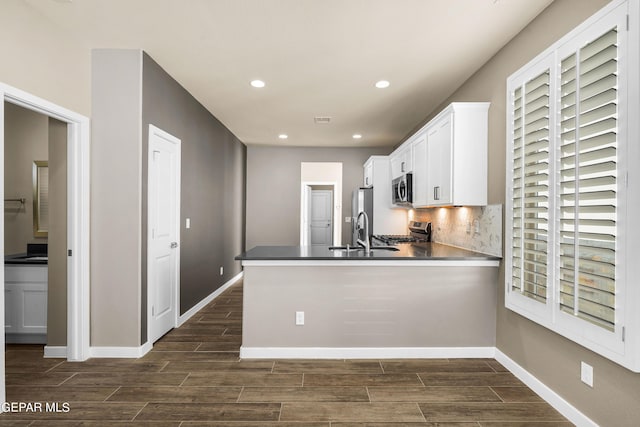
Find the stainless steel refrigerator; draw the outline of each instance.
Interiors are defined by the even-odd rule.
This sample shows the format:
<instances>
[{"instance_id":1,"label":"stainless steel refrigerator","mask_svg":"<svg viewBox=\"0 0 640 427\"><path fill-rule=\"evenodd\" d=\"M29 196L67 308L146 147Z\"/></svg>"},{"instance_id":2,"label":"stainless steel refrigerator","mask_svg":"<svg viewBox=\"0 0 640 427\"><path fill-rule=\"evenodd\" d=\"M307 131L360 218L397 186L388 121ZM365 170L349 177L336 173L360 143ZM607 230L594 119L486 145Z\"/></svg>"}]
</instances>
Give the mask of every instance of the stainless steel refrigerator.
<instances>
[{"instance_id":1,"label":"stainless steel refrigerator","mask_svg":"<svg viewBox=\"0 0 640 427\"><path fill-rule=\"evenodd\" d=\"M352 200L352 217L351 221L352 237L352 245L356 246L358 237L364 241L364 224L361 218L360 225L362 230L357 230L356 221L359 213L363 211L367 214L369 221L369 239L373 233L373 223L374 219L373 214L373 188L359 188L353 191Z\"/></svg>"}]
</instances>

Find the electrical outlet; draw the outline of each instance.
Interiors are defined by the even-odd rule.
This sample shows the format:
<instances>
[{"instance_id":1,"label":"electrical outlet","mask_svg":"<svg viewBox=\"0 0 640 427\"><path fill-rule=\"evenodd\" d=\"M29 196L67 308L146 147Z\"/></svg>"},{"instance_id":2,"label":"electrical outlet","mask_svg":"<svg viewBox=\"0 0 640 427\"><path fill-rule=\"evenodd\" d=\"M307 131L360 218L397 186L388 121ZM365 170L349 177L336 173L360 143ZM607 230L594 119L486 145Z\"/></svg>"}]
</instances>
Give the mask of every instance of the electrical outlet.
<instances>
[{"instance_id":1,"label":"electrical outlet","mask_svg":"<svg viewBox=\"0 0 640 427\"><path fill-rule=\"evenodd\" d=\"M222 276L224 273L224 267L221 266L220 269L220 275Z\"/></svg>"},{"instance_id":2,"label":"electrical outlet","mask_svg":"<svg viewBox=\"0 0 640 427\"><path fill-rule=\"evenodd\" d=\"M295 315L295 324L299 326L304 325L305 320L304 317L304 312L302 311L296 311Z\"/></svg>"},{"instance_id":3,"label":"electrical outlet","mask_svg":"<svg viewBox=\"0 0 640 427\"><path fill-rule=\"evenodd\" d=\"M186 218L185 225L186 229L190 229L191 227L191 222L190 218Z\"/></svg>"},{"instance_id":4,"label":"electrical outlet","mask_svg":"<svg viewBox=\"0 0 640 427\"><path fill-rule=\"evenodd\" d=\"M347 216L346 218L345 216L345 223L350 223L351 221L351 217Z\"/></svg>"},{"instance_id":5,"label":"electrical outlet","mask_svg":"<svg viewBox=\"0 0 640 427\"><path fill-rule=\"evenodd\" d=\"M593 367L585 362L581 362L581 381L588 385L588 386L593 387Z\"/></svg>"},{"instance_id":6,"label":"electrical outlet","mask_svg":"<svg viewBox=\"0 0 640 427\"><path fill-rule=\"evenodd\" d=\"M480 232L480 224L478 219L475 219L473 225L474 223L474 232L475 234L479 234Z\"/></svg>"},{"instance_id":7,"label":"electrical outlet","mask_svg":"<svg viewBox=\"0 0 640 427\"><path fill-rule=\"evenodd\" d=\"M467 224L466 229L466 233L469 234L471 233L471 221L468 221Z\"/></svg>"}]
</instances>

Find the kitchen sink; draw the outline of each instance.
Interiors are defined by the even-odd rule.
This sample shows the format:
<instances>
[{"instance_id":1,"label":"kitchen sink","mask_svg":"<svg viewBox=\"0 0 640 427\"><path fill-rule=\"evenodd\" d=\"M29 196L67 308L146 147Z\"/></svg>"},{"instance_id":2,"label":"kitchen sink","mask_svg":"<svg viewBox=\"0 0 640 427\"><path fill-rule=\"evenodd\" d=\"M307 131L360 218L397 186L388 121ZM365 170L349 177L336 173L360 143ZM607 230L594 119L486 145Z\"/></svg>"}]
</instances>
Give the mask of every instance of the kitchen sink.
<instances>
[{"instance_id":1,"label":"kitchen sink","mask_svg":"<svg viewBox=\"0 0 640 427\"><path fill-rule=\"evenodd\" d=\"M353 252L362 250L363 252L364 248L363 247L355 246L331 246L330 245L329 250L335 251L334 250L340 251Z\"/></svg>"},{"instance_id":2,"label":"kitchen sink","mask_svg":"<svg viewBox=\"0 0 640 427\"><path fill-rule=\"evenodd\" d=\"M355 247L349 246L331 246L330 245L329 250L336 250L348 252L364 251L365 249L364 248L359 246ZM379 250L394 251L399 251L399 248L398 248L394 246L371 246L371 251Z\"/></svg>"}]
</instances>

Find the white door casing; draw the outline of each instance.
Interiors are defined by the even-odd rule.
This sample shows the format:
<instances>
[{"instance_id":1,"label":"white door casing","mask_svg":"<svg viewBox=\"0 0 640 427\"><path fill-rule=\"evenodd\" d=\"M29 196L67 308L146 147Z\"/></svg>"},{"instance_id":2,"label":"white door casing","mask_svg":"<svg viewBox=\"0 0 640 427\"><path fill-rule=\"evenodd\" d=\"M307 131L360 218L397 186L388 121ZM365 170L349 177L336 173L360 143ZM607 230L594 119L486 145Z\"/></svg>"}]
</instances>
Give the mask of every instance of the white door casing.
<instances>
[{"instance_id":1,"label":"white door casing","mask_svg":"<svg viewBox=\"0 0 640 427\"><path fill-rule=\"evenodd\" d=\"M310 245L330 245L332 242L333 226L333 204L332 191L328 190L311 190L311 204L310 237Z\"/></svg>"},{"instance_id":2,"label":"white door casing","mask_svg":"<svg viewBox=\"0 0 640 427\"><path fill-rule=\"evenodd\" d=\"M69 253L67 260L67 359L71 361L83 361L90 357L90 303L89 294L90 272L90 228L89 224L90 214L90 123L89 118L11 86L0 82L0 101L5 101L45 115L67 123L67 192L68 196L67 207L67 242ZM4 102L0 102L0 195L0 206L4 207ZM5 383L4 352L0 352L0 403L5 403ZM4 328L4 289L0 293L0 330ZM0 216L0 240L4 240L4 218ZM4 288L4 269L0 269L0 282ZM4 348L4 334L0 334L0 345ZM4 248L0 246L0 258L4 257Z\"/></svg>"},{"instance_id":3,"label":"white door casing","mask_svg":"<svg viewBox=\"0 0 640 427\"><path fill-rule=\"evenodd\" d=\"M300 237L301 245L307 245L310 243L303 243L303 237L309 230L304 223L307 207L304 202L304 196L305 186L310 186L316 188L316 186L329 186L333 191L333 245L339 245L342 240L342 221L336 219L342 218L342 204L343 166L342 162L300 162L300 173L301 191L300 224Z\"/></svg>"},{"instance_id":4,"label":"white door casing","mask_svg":"<svg viewBox=\"0 0 640 427\"><path fill-rule=\"evenodd\" d=\"M179 296L180 234L180 201L181 141L151 124L149 130L148 189L147 283L148 339L151 344L177 325Z\"/></svg>"},{"instance_id":5,"label":"white door casing","mask_svg":"<svg viewBox=\"0 0 640 427\"><path fill-rule=\"evenodd\" d=\"M301 202L301 235L300 246L306 246L310 244L310 231L311 209L311 186L303 184L302 183Z\"/></svg>"}]
</instances>

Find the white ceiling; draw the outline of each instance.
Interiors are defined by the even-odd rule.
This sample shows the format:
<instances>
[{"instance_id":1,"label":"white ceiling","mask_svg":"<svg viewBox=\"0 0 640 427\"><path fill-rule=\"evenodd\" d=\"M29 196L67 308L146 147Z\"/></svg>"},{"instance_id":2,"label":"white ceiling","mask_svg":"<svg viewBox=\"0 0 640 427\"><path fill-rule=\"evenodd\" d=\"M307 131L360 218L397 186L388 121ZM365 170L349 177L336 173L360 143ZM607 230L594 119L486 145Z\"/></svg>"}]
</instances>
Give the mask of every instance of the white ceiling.
<instances>
[{"instance_id":1,"label":"white ceiling","mask_svg":"<svg viewBox=\"0 0 640 427\"><path fill-rule=\"evenodd\" d=\"M245 143L305 146L388 146L396 144L549 4L554 0L48 0L24 0L27 4L92 48L140 48L146 52ZM331 116L331 124L314 125L314 116ZM388 89L376 89L373 84L383 78L392 83ZM249 84L252 79L265 80L266 88L254 89ZM280 132L290 135L286 141L277 139ZM352 139L354 132L364 135L358 142Z\"/></svg>"}]
</instances>

